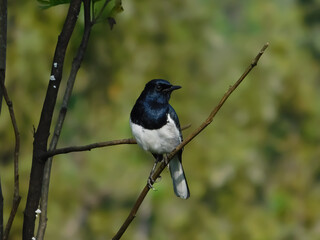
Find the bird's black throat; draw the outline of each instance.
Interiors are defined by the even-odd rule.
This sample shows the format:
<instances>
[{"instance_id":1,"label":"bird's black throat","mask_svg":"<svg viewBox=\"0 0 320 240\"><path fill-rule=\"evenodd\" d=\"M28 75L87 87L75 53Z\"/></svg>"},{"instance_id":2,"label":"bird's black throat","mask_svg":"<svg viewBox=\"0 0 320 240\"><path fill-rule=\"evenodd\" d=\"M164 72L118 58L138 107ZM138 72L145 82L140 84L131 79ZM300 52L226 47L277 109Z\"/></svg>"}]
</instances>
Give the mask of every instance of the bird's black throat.
<instances>
[{"instance_id":1,"label":"bird's black throat","mask_svg":"<svg viewBox=\"0 0 320 240\"><path fill-rule=\"evenodd\" d=\"M141 126L146 129L152 130L154 129L158 129L165 125L167 122L167 114L169 110L169 104L163 104L148 102L143 102L138 100L131 112L130 117L132 122Z\"/></svg>"}]
</instances>

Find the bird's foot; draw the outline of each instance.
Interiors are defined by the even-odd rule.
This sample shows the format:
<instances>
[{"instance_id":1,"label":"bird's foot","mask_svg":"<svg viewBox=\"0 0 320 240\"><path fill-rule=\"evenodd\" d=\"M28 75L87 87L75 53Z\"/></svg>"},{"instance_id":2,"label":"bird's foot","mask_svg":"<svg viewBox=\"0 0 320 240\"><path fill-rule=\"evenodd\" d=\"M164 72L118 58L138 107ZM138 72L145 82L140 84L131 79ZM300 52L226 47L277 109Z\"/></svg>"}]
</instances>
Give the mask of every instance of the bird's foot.
<instances>
[{"instance_id":1,"label":"bird's foot","mask_svg":"<svg viewBox=\"0 0 320 240\"><path fill-rule=\"evenodd\" d=\"M147 184L150 190L151 189L155 191L156 190L153 186L153 185L155 181L153 180L151 176L149 176L147 183Z\"/></svg>"},{"instance_id":2,"label":"bird's foot","mask_svg":"<svg viewBox=\"0 0 320 240\"><path fill-rule=\"evenodd\" d=\"M153 186L153 184L161 181L162 177L160 176L155 180L153 180L151 176L148 178L148 179L147 183L148 187L154 191L156 191L156 190Z\"/></svg>"}]
</instances>

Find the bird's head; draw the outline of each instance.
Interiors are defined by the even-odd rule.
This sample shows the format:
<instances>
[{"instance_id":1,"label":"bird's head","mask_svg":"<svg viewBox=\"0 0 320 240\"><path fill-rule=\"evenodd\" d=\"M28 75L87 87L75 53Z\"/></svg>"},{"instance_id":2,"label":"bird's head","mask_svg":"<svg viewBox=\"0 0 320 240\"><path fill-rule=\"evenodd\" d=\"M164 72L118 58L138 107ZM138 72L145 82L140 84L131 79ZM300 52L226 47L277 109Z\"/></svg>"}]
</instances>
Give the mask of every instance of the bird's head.
<instances>
[{"instance_id":1,"label":"bird's head","mask_svg":"<svg viewBox=\"0 0 320 240\"><path fill-rule=\"evenodd\" d=\"M181 88L181 86L177 86L170 84L171 83L167 81L162 79L154 79L150 81L146 84L146 85L143 92L144 92L145 96L149 99L155 100L159 102L168 102L170 98L172 91L176 90Z\"/></svg>"}]
</instances>

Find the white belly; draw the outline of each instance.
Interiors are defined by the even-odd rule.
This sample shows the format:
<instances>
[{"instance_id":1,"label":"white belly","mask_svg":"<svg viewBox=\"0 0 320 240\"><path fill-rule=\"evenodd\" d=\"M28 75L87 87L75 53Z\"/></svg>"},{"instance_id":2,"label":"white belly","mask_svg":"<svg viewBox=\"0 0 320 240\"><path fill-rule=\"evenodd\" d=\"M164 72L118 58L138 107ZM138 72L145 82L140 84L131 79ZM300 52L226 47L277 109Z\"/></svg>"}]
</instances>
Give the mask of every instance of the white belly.
<instances>
[{"instance_id":1,"label":"white belly","mask_svg":"<svg viewBox=\"0 0 320 240\"><path fill-rule=\"evenodd\" d=\"M175 124L168 114L168 120L166 125L159 129L153 130L144 129L140 126L131 122L131 119L130 124L132 132L137 142L144 150L149 151L153 153L160 154L169 153L177 146L181 143L180 133Z\"/></svg>"}]
</instances>

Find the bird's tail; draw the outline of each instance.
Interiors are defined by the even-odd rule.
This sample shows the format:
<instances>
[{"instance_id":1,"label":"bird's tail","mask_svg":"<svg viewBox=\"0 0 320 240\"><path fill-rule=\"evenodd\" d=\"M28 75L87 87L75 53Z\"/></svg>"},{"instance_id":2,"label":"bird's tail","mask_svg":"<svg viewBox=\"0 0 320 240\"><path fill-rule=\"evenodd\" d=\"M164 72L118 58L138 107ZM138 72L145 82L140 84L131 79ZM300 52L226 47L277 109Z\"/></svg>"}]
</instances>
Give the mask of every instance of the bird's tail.
<instances>
[{"instance_id":1,"label":"bird's tail","mask_svg":"<svg viewBox=\"0 0 320 240\"><path fill-rule=\"evenodd\" d=\"M190 194L186 178L185 177L183 167L181 162L179 158L179 154L178 154L170 161L169 166L169 168L171 176L173 183L174 191L177 196L183 199L185 199L189 198Z\"/></svg>"}]
</instances>

